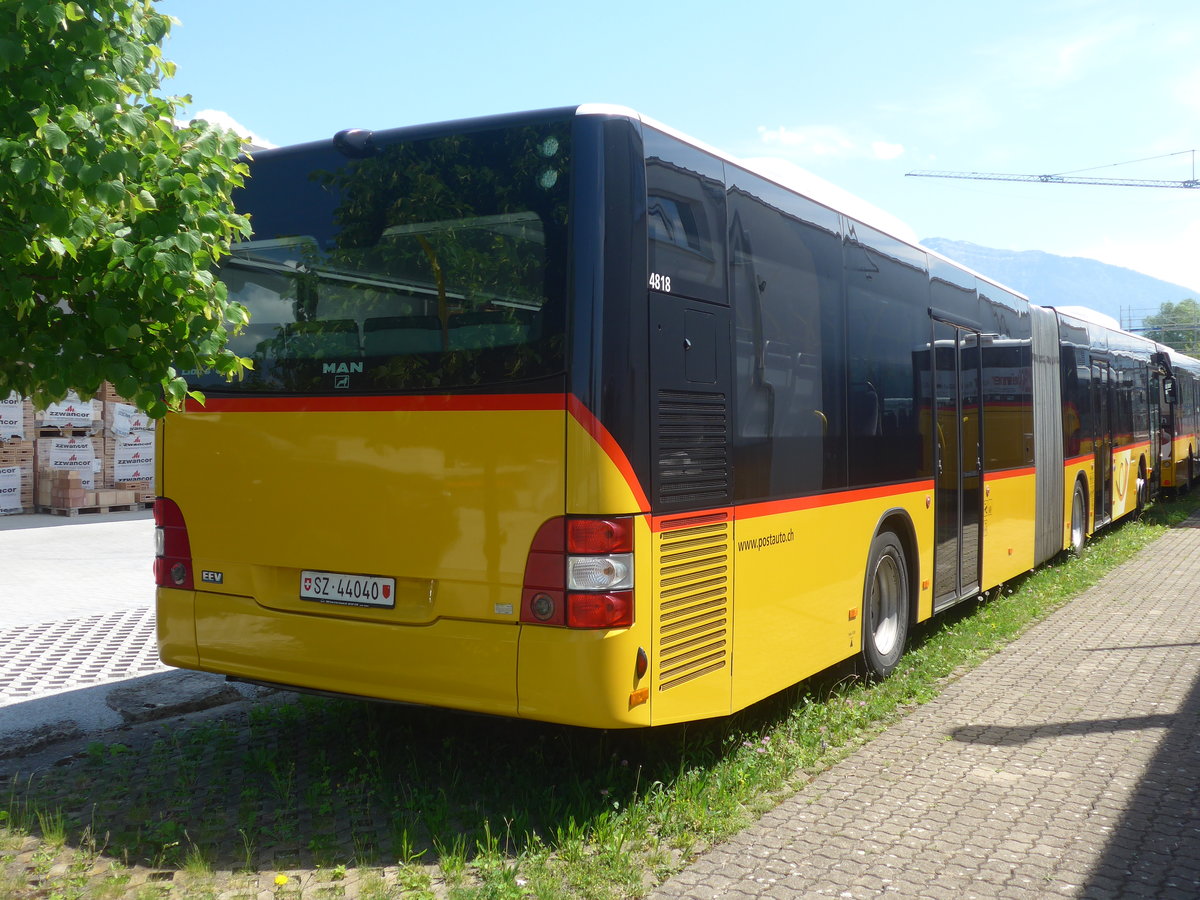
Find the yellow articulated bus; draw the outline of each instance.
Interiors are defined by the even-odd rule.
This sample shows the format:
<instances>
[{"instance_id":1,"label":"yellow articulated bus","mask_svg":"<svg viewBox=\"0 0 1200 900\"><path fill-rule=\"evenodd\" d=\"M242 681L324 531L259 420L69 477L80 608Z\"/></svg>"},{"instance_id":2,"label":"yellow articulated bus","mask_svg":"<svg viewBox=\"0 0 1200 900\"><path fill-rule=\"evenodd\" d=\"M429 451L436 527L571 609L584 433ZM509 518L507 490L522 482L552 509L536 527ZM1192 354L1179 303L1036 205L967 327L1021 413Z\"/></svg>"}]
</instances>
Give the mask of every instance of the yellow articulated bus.
<instances>
[{"instance_id":1,"label":"yellow articulated bus","mask_svg":"<svg viewBox=\"0 0 1200 900\"><path fill-rule=\"evenodd\" d=\"M1162 487L1176 491L1188 490L1200 476L1200 362L1166 348L1161 348L1161 363L1166 371L1174 374L1167 393L1168 404L1164 404L1163 431L1163 443L1161 449Z\"/></svg>"},{"instance_id":2,"label":"yellow articulated bus","mask_svg":"<svg viewBox=\"0 0 1200 900\"><path fill-rule=\"evenodd\" d=\"M230 346L254 365L242 381L189 373L206 400L164 420L159 431L156 571L160 654L166 663L272 685L602 728L640 727L726 715L852 656L879 677L896 667L912 625L1037 565L1152 497L1183 362L1150 343L1043 307L896 235L871 214L822 203L809 185L784 185L624 108L586 106L376 132L346 131L327 141L257 153L238 203L256 229L217 273L252 318Z\"/></svg>"}]
</instances>

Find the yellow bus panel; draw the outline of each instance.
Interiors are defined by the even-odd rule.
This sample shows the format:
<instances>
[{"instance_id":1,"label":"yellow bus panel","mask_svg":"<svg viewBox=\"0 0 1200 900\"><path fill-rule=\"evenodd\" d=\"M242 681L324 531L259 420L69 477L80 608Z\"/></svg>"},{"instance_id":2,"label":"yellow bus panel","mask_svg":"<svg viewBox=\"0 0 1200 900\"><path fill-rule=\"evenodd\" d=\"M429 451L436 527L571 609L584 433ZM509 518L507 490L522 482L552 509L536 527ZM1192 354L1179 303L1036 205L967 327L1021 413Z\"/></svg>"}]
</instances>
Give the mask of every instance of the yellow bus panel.
<instances>
[{"instance_id":1,"label":"yellow bus panel","mask_svg":"<svg viewBox=\"0 0 1200 900\"><path fill-rule=\"evenodd\" d=\"M983 560L981 576L981 588L987 590L1033 568L1035 560L1035 539L1036 479L1033 468L985 475L983 519L984 523Z\"/></svg>"}]
</instances>

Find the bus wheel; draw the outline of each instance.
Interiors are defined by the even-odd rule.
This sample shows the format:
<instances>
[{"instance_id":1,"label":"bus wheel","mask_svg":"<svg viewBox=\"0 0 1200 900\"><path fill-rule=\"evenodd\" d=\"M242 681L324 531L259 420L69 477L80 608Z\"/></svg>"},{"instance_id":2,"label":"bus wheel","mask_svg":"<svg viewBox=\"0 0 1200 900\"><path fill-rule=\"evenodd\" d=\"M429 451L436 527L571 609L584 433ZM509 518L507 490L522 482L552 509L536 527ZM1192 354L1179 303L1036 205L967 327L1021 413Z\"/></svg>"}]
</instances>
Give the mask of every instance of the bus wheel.
<instances>
[{"instance_id":1,"label":"bus wheel","mask_svg":"<svg viewBox=\"0 0 1200 900\"><path fill-rule=\"evenodd\" d=\"M869 674L883 679L895 669L904 651L907 639L909 614L909 588L908 571L904 550L897 536L891 532L881 532L872 542L864 588L862 638L862 658Z\"/></svg>"},{"instance_id":2,"label":"bus wheel","mask_svg":"<svg viewBox=\"0 0 1200 900\"><path fill-rule=\"evenodd\" d=\"M1071 509L1070 549L1077 554L1081 552L1086 541L1087 502L1082 481L1076 481Z\"/></svg>"},{"instance_id":3,"label":"bus wheel","mask_svg":"<svg viewBox=\"0 0 1200 900\"><path fill-rule=\"evenodd\" d=\"M1144 511L1148 503L1149 495L1149 482L1146 476L1145 464L1143 462L1139 464L1139 470L1136 485L1136 516L1140 517Z\"/></svg>"}]
</instances>

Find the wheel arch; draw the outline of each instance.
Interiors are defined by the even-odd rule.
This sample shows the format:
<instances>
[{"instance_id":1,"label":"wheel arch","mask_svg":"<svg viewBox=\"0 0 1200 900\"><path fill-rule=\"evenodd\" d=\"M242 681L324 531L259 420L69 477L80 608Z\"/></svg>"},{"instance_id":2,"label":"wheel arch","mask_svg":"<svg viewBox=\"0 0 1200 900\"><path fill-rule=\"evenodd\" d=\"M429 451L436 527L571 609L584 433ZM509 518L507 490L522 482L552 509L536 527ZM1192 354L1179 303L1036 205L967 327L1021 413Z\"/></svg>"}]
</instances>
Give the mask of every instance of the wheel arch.
<instances>
[{"instance_id":1,"label":"wheel arch","mask_svg":"<svg viewBox=\"0 0 1200 900\"><path fill-rule=\"evenodd\" d=\"M904 552L909 586L907 618L910 626L916 624L919 606L920 588L920 561L916 530L909 513L902 508L896 507L884 512L880 517L867 545L867 560L869 561L871 545L877 536L885 532L890 532L896 535Z\"/></svg>"},{"instance_id":2,"label":"wheel arch","mask_svg":"<svg viewBox=\"0 0 1200 900\"><path fill-rule=\"evenodd\" d=\"M1086 544L1087 540L1095 531L1092 508L1093 502L1089 480L1085 471L1080 471L1072 483L1070 496L1072 505L1075 491L1081 487L1084 506L1083 543ZM1072 524L1068 517L1067 525L1069 530ZM1070 543L1067 548L1070 549Z\"/></svg>"}]
</instances>

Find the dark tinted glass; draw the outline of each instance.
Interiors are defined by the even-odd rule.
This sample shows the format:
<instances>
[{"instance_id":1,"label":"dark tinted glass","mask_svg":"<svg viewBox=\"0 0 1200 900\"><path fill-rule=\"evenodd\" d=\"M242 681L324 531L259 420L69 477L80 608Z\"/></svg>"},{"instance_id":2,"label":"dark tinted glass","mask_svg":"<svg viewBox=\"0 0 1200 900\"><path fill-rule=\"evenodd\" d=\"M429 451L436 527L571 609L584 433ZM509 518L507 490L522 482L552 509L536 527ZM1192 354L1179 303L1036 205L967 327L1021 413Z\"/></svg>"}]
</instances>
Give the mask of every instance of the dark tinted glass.
<instances>
[{"instance_id":1,"label":"dark tinted glass","mask_svg":"<svg viewBox=\"0 0 1200 900\"><path fill-rule=\"evenodd\" d=\"M1060 318L1059 323L1063 415L1064 457L1069 459L1092 452L1091 373L1089 347L1089 338L1086 328L1069 320Z\"/></svg>"},{"instance_id":2,"label":"dark tinted glass","mask_svg":"<svg viewBox=\"0 0 1200 900\"><path fill-rule=\"evenodd\" d=\"M568 121L554 121L386 144L368 159L348 159L325 147L266 154L252 165L248 186L236 199L256 229L252 241L236 246L219 271L233 298L250 310L251 323L229 346L255 364L243 381L229 384L215 375L195 379L205 391L302 392L448 390L534 381L562 371L566 296L568 196L571 158Z\"/></svg>"},{"instance_id":3,"label":"dark tinted glass","mask_svg":"<svg viewBox=\"0 0 1200 900\"><path fill-rule=\"evenodd\" d=\"M787 496L845 485L844 359L840 293L841 253L838 216L831 211L789 193L764 180L731 169L728 207L732 302L734 306L737 398L735 451L738 499L746 500Z\"/></svg>"},{"instance_id":4,"label":"dark tinted glass","mask_svg":"<svg viewBox=\"0 0 1200 900\"><path fill-rule=\"evenodd\" d=\"M663 133L647 127L644 134L645 145L647 192L647 220L649 241L648 284L654 290L724 304L726 266L724 248L725 212L724 167L720 160Z\"/></svg>"},{"instance_id":5,"label":"dark tinted glass","mask_svg":"<svg viewBox=\"0 0 1200 900\"><path fill-rule=\"evenodd\" d=\"M984 464L988 471L1033 465L1034 429L1032 379L1032 326L1025 302L997 286L981 281L979 309L983 328L982 344L984 421Z\"/></svg>"},{"instance_id":6,"label":"dark tinted glass","mask_svg":"<svg viewBox=\"0 0 1200 900\"><path fill-rule=\"evenodd\" d=\"M928 429L921 429L921 369L927 370L931 327L929 314L930 294L924 252L861 225L854 225L845 243L847 299L847 352L849 359L847 417L849 482L851 486L902 481L929 475L932 452L928 447Z\"/></svg>"}]
</instances>

